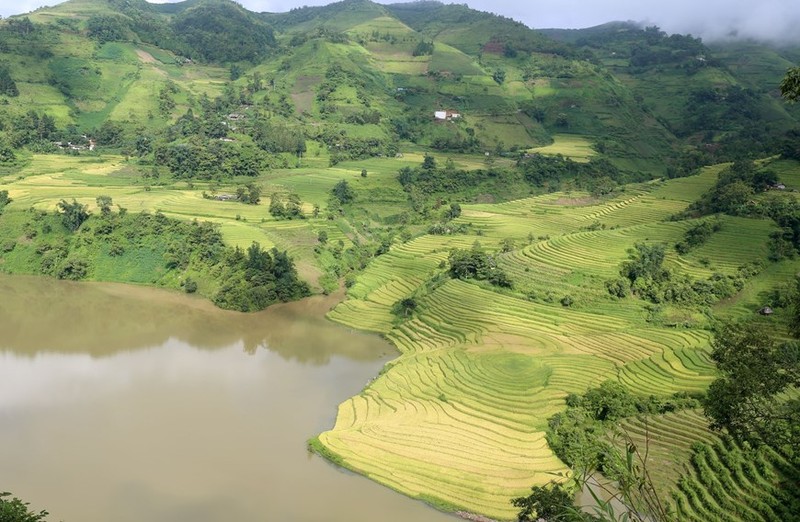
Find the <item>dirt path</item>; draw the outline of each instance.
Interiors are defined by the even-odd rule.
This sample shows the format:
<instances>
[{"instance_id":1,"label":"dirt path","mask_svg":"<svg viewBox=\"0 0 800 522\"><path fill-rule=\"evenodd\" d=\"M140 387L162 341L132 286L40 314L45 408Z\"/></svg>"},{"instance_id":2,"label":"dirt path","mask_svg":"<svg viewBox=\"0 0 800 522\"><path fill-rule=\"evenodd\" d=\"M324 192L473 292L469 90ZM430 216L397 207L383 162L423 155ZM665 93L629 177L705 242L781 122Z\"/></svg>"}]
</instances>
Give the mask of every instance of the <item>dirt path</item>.
<instances>
[{"instance_id":1,"label":"dirt path","mask_svg":"<svg viewBox=\"0 0 800 522\"><path fill-rule=\"evenodd\" d=\"M136 53L142 63L153 64L158 61L149 53L143 50L137 49Z\"/></svg>"}]
</instances>

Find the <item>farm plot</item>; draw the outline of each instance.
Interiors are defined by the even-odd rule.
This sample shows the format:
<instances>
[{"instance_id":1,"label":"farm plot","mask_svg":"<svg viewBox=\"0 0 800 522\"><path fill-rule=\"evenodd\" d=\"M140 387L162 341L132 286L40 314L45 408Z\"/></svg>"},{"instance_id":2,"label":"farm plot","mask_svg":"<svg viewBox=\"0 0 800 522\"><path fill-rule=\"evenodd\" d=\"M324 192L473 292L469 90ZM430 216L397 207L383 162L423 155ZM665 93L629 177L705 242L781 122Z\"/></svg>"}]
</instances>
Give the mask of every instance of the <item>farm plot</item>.
<instances>
[{"instance_id":1,"label":"farm plot","mask_svg":"<svg viewBox=\"0 0 800 522\"><path fill-rule=\"evenodd\" d=\"M551 155L555 155L559 154L572 159L578 162L588 162L590 158L597 154L593 148L591 141L582 136L563 134L557 134L553 136L554 143L546 146L530 149L529 152Z\"/></svg>"},{"instance_id":2,"label":"farm plot","mask_svg":"<svg viewBox=\"0 0 800 522\"><path fill-rule=\"evenodd\" d=\"M319 436L318 442L336 461L407 494L448 509L463 509L507 520L515 514L507 499L552 479L552 472L565 470L541 439L548 417L563 408L563 397L613 378L640 394L668 395L680 391L703 391L716 376L709 349L710 333L703 329L655 327L647 322L645 304L635 299L615 301L608 297L602 281L619 275L619 266L637 241L667 245L667 267L699 278L716 271L732 275L746 261L762 258L771 225L767 221L723 217L723 229L704 245L682 257L673 248L695 221L667 221L712 185L720 168L715 166L691 178L637 185L612 200L596 200L585 194L553 194L498 204L465 205L457 222L472 225L470 235L423 236L393 249L366 268L349 292L349 298L330 313L332 319L351 326L380 332L395 344L402 355L359 395L341 405L335 428ZM496 257L514 282L516 291L503 294L473 283L440 278L451 248L471 248L477 239L483 249L496 252L509 237L517 247ZM407 318L392 315L392 305L405 297L414 297L418 306ZM576 298L576 306L563 306L557 301L568 294ZM522 299L522 293L552 299Z\"/></svg>"},{"instance_id":3,"label":"farm plot","mask_svg":"<svg viewBox=\"0 0 800 522\"><path fill-rule=\"evenodd\" d=\"M317 225L322 220L277 221L271 216L264 205L250 205L205 199L200 189L190 189L176 185L151 187L144 185L139 175L134 173L121 157L102 158L36 155L29 166L0 180L18 208L34 207L41 210L54 211L59 201L75 199L89 207L90 211L97 211L96 198L101 195L110 196L115 204L134 212L161 212L168 216L186 220L201 219L219 224L223 236L228 243L245 248L255 241L267 248L275 247L309 258L311 254L308 245L313 239L312 228L331 228L331 237L338 240L341 234L327 224Z\"/></svg>"},{"instance_id":4,"label":"farm plot","mask_svg":"<svg viewBox=\"0 0 800 522\"><path fill-rule=\"evenodd\" d=\"M547 306L501 295L464 281L448 281L421 299L414 317L383 331L403 354L358 396L341 404L335 429L320 435L319 442L349 467L405 493L445 507L465 509L505 519L514 515L507 498L550 480L554 471L567 471L542 441L547 418L563 407L563 398L608 378L643 372L642 382L650 378L648 361L658 361L657 387L670 378L677 384L702 380L711 372L704 345L689 335L652 328L647 336L626 319ZM388 310L388 302L407 291L405 287L380 305L374 303L379 292L374 290L364 299L347 301L330 313L334 321L346 316L348 325L373 330L374 317L364 313L371 309ZM369 268L357 293L362 296L380 281L380 275ZM628 366L645 360L641 369ZM414 286L409 275L405 283Z\"/></svg>"},{"instance_id":5,"label":"farm plot","mask_svg":"<svg viewBox=\"0 0 800 522\"><path fill-rule=\"evenodd\" d=\"M780 488L778 484L796 482L800 471L789 463L786 458L770 448L750 449L736 443L732 439L709 430L707 419L698 411L684 411L677 413L626 420L621 427L638 447L648 449L648 468L657 490L665 500L670 501L682 520L693 521L748 521L795 520L800 506L800 495L795 488Z\"/></svg>"}]
</instances>

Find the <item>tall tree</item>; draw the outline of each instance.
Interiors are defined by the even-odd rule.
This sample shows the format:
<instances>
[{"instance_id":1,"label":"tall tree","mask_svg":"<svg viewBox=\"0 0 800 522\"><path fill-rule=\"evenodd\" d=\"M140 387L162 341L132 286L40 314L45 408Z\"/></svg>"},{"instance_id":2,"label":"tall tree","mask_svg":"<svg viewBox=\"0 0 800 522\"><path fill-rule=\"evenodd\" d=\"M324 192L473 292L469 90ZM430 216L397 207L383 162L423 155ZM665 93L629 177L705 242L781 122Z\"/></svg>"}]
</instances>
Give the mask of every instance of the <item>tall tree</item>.
<instances>
[{"instance_id":1,"label":"tall tree","mask_svg":"<svg viewBox=\"0 0 800 522\"><path fill-rule=\"evenodd\" d=\"M355 194L349 184L346 180L341 180L333 187L332 192L333 196L342 204L346 204L351 202L355 199Z\"/></svg>"},{"instance_id":2,"label":"tall tree","mask_svg":"<svg viewBox=\"0 0 800 522\"><path fill-rule=\"evenodd\" d=\"M62 214L62 222L67 229L71 231L76 231L89 216L88 207L76 201L75 199L70 203L62 199L57 206Z\"/></svg>"},{"instance_id":3,"label":"tall tree","mask_svg":"<svg viewBox=\"0 0 800 522\"><path fill-rule=\"evenodd\" d=\"M780 342L763 324L749 323L725 324L718 328L713 344L712 357L716 362L721 375L709 388L704 411L711 419L713 428L725 428L733 434L751 442L791 446L796 452L800 447L800 402L792 392L800 387L800 345L796 342Z\"/></svg>"},{"instance_id":4,"label":"tall tree","mask_svg":"<svg viewBox=\"0 0 800 522\"><path fill-rule=\"evenodd\" d=\"M18 87L13 79L7 66L0 66L0 95L4 95L12 97L15 97L19 95Z\"/></svg>"}]
</instances>

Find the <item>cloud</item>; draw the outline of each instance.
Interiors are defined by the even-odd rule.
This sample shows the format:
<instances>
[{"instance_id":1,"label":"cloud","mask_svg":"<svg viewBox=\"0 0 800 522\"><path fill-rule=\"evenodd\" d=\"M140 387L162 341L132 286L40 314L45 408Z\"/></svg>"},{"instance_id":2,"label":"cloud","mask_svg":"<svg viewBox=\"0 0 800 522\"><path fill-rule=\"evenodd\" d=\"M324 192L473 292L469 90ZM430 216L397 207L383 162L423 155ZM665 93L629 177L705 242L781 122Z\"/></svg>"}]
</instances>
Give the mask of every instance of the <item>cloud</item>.
<instances>
[{"instance_id":1,"label":"cloud","mask_svg":"<svg viewBox=\"0 0 800 522\"><path fill-rule=\"evenodd\" d=\"M611 21L621 21L630 20L657 25L667 32L688 33L711 40L727 37L732 35L767 40L789 40L800 43L800 3L796 0L762 0L756 4L751 0L575 0L530 0L523 2L516 0L467 0L468 5L476 9L496 13L518 20L534 28L548 28L553 27L572 28L589 27ZM251 10L261 12L283 12L302 5L324 5L331 2L324 0L239 0L241 4ZM46 0L18 0L12 3L3 1L0 7L0 15L6 16L30 11L46 3ZM160 4L171 0L153 0ZM392 3L385 0L379 0L383 3Z\"/></svg>"}]
</instances>

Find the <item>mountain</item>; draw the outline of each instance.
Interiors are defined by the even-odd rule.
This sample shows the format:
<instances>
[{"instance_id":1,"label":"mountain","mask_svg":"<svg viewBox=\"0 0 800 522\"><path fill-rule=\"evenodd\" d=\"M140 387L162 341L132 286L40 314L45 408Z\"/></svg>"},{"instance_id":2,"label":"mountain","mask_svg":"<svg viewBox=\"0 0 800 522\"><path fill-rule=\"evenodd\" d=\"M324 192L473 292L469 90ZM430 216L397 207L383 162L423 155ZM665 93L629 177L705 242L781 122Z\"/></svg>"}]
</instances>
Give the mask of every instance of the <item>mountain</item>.
<instances>
[{"instance_id":1,"label":"mountain","mask_svg":"<svg viewBox=\"0 0 800 522\"><path fill-rule=\"evenodd\" d=\"M343 147L331 134L346 133L345 156L377 154L402 149L405 142L439 151L517 151L550 144L556 136L570 136L635 179L659 175L695 162L723 159L744 153L768 154L785 133L797 125L798 111L782 104L775 89L780 76L797 52L778 51L753 43L743 47L709 46L697 39L618 22L583 30L532 30L518 22L458 5L424 2L383 6L366 0L347 0L320 7L303 7L284 13L251 13L230 0L190 0L174 4L151 4L141 0L72 0L4 21L0 27L0 58L20 94L6 98L8 114L33 109L50 114L60 126L73 125L85 132L111 120L131 132L134 127L162 130L190 108L196 115L204 111L201 100L222 95L227 83L246 92L244 105L267 108L280 124L304 129L306 137L328 146ZM433 116L440 109L458 112L458 121L436 122Z\"/></svg>"},{"instance_id":2,"label":"mountain","mask_svg":"<svg viewBox=\"0 0 800 522\"><path fill-rule=\"evenodd\" d=\"M458 5L424 2L390 5L354 0L278 13L251 13L230 0L195 0L160 6L137 0L74 0L0 22L0 271L67 278L152 284L203 296L224 307L254 311L273 302L346 287L346 296L327 316L337 323L382 334L398 348L398 357L341 408L333 429L309 441L309 446L339 464L443 509L509 520L518 513L508 499L566 475L574 457L609 463L598 422L619 420L600 405L603 395L576 396L610 378L647 400L624 397L615 384L601 393L630 413L672 413L656 421L659 468L653 475L685 520L786 519L797 499L781 491L779 480L799 476L778 451L753 454L706 431L700 412L675 412L718 377L710 342L715 319L755 319L784 339L796 321L793 278L800 272L797 192L800 188L798 107L782 102L776 89L784 70L800 58L798 49L769 47L756 42L714 43L620 21L582 30L533 31L518 22ZM718 481L749 459L757 469L730 500ZM708 474L706 458L717 453L737 467ZM566 401L582 409L552 422Z\"/></svg>"},{"instance_id":3,"label":"mountain","mask_svg":"<svg viewBox=\"0 0 800 522\"><path fill-rule=\"evenodd\" d=\"M777 87L787 69L797 62L799 48L778 48L764 43L736 41L720 42L708 46L699 39L684 35L668 35L655 27L643 27L630 22L615 22L581 30L547 30L541 31L550 37L576 46L587 53L624 84L653 116L668 130L685 143L713 153L718 157L730 157L742 149L767 155L775 141L797 125L798 110L782 102Z\"/></svg>"}]
</instances>

